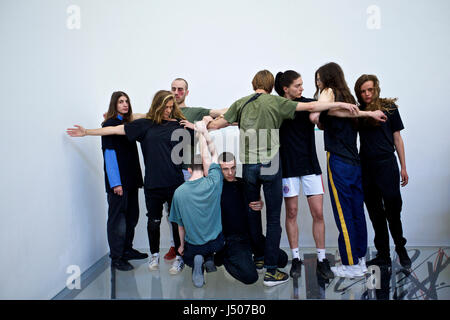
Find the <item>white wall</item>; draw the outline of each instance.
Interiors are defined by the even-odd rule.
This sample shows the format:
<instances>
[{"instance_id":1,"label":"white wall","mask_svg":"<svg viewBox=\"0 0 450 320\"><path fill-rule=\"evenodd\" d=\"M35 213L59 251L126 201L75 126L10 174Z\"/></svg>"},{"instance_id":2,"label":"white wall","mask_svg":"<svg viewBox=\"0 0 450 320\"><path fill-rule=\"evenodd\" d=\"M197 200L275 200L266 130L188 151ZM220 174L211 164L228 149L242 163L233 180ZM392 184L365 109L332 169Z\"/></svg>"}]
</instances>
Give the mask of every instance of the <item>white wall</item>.
<instances>
[{"instance_id":1,"label":"white wall","mask_svg":"<svg viewBox=\"0 0 450 320\"><path fill-rule=\"evenodd\" d=\"M2 0L0 4L0 83L4 121L0 129L2 145L0 251L4 260L0 268L0 298L51 298L64 287L68 265L79 265L82 272L108 252L106 237L106 212L100 138L69 139L64 130L77 122L90 128L99 126L113 90L124 90L129 94L135 111L146 112L153 96L158 89L169 88L170 80L179 76L188 79L191 92L187 101L189 106L227 107L238 98L251 92L250 80L256 71L266 68L274 72L293 68L301 73L305 82L305 96L312 96L314 91L313 72L325 62L336 61L343 67L350 88L361 73L376 73L381 81L382 95L399 98L400 109L406 128L403 132L410 183L403 191L404 206L403 215L405 233L410 245L449 245L449 138L446 85L449 68L449 24L447 18L450 4L447 0L422 1L352 0L342 1L175 1ZM302 245L313 246L310 216L302 199L299 221ZM141 219L137 230L135 247L148 247L144 201L141 193ZM373 30L367 28L367 8L375 4L381 11L381 29ZM335 246L337 235L326 193L327 246ZM77 5L81 11L81 29L69 29L67 7ZM325 161L321 133L317 133L317 148L323 171ZM167 225L163 222L162 246L168 246ZM281 245L288 245L284 232Z\"/></svg>"}]
</instances>

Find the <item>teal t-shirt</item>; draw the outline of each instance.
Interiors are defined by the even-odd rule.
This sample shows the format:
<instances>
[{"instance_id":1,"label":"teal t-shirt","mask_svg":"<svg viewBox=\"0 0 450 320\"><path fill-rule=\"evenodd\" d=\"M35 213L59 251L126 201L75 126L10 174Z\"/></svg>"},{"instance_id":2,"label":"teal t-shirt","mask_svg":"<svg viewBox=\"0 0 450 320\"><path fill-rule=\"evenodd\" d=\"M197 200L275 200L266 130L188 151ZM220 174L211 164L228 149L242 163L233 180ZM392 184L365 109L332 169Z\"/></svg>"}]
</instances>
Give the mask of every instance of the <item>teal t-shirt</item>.
<instances>
[{"instance_id":1,"label":"teal t-shirt","mask_svg":"<svg viewBox=\"0 0 450 320\"><path fill-rule=\"evenodd\" d=\"M220 203L223 184L223 176L220 166L216 163L212 163L208 172L208 176L192 181L187 181L177 188L173 196L169 220L185 227L185 241L194 245L202 245L216 238L222 230L221 215L221 208Z\"/></svg>"},{"instance_id":2,"label":"teal t-shirt","mask_svg":"<svg viewBox=\"0 0 450 320\"><path fill-rule=\"evenodd\" d=\"M240 132L240 159L243 164L267 163L275 156L278 151L280 146L279 137L279 129L284 119L293 119L298 102L293 101L285 98L269 94L262 94L255 100L247 104L241 113ZM226 113L224 114L224 118L230 123L236 122L241 109L245 104L254 94L242 98L233 103Z\"/></svg>"}]
</instances>

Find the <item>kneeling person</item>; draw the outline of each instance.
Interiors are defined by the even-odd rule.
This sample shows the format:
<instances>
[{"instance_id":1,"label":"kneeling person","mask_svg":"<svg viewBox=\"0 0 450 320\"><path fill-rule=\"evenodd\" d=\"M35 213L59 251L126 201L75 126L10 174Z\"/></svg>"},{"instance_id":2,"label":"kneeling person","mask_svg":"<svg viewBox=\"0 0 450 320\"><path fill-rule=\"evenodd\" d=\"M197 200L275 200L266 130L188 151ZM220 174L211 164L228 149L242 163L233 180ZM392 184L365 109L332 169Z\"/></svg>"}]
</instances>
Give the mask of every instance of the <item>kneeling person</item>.
<instances>
[{"instance_id":1,"label":"kneeling person","mask_svg":"<svg viewBox=\"0 0 450 320\"><path fill-rule=\"evenodd\" d=\"M169 220L177 224L181 242L179 253L183 255L185 263L193 269L192 279L195 287L202 287L204 283L204 268L208 272L216 270L214 263L214 253L222 249L224 245L224 237L222 233L221 214L220 202L223 183L222 172L217 162L218 156L211 138L208 133L204 122L200 121L195 124L197 130L200 144L201 160L196 156L188 168L191 178L175 190ZM211 154L210 160L207 148Z\"/></svg>"},{"instance_id":2,"label":"kneeling person","mask_svg":"<svg viewBox=\"0 0 450 320\"><path fill-rule=\"evenodd\" d=\"M263 270L265 237L262 233L262 227L259 237L261 243L257 245L251 243L247 204L244 191L245 185L243 179L236 177L236 161L234 155L228 152L224 152L219 157L219 163L221 167L224 178L221 200L222 228L225 239L225 247L215 255L215 262L218 266L223 264L228 273L239 281L245 284L254 284L258 279L258 270ZM283 268L287 265L288 259L287 253L280 249L278 256L278 267ZM261 211L264 205L262 200L248 203L252 210L257 211ZM272 286L279 283L265 279L264 284L267 286ZM251 257L254 255L255 259Z\"/></svg>"}]
</instances>

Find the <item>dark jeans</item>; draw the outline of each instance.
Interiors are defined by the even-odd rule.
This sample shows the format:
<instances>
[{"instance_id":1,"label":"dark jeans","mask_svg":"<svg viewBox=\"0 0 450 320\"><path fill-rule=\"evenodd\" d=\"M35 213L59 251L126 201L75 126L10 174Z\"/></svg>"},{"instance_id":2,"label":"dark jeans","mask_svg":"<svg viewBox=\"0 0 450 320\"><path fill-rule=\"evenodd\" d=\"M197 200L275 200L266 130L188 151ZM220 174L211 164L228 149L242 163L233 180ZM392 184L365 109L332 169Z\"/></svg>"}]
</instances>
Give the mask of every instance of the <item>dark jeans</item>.
<instances>
[{"instance_id":1,"label":"dark jeans","mask_svg":"<svg viewBox=\"0 0 450 320\"><path fill-rule=\"evenodd\" d=\"M237 235L231 235L226 238L224 248L215 255L215 263L218 267L223 264L227 271L232 276L239 281L245 284L254 284L258 279L258 273L252 256L251 241L247 236ZM288 256L283 250L279 249L278 262L278 267L282 268L286 266L288 261Z\"/></svg>"},{"instance_id":2,"label":"dark jeans","mask_svg":"<svg viewBox=\"0 0 450 320\"><path fill-rule=\"evenodd\" d=\"M393 156L386 159L373 161L371 160L361 159L362 167L362 178L364 195L364 199L375 233L374 243L378 253L383 256L390 256L388 225L397 250L402 248L406 245L406 240L403 236L401 219L402 200L400 190L400 178L399 169L396 158Z\"/></svg>"},{"instance_id":3,"label":"dark jeans","mask_svg":"<svg viewBox=\"0 0 450 320\"><path fill-rule=\"evenodd\" d=\"M173 195L178 186L149 189L144 190L146 202L148 222L147 227L150 249L152 254L160 252L160 227L163 209L163 205L166 201L168 204L168 212L170 212ZM177 224L172 222L171 224L173 233L173 238L176 252L179 256L178 250L180 243L178 228Z\"/></svg>"},{"instance_id":4,"label":"dark jeans","mask_svg":"<svg viewBox=\"0 0 450 320\"><path fill-rule=\"evenodd\" d=\"M225 239L222 232L220 232L216 239L210 241L202 245L195 245L185 242L183 257L185 264L193 268L194 260L195 255L202 255L205 260L214 259L214 253L215 253L223 249L225 243Z\"/></svg>"},{"instance_id":5,"label":"dark jeans","mask_svg":"<svg viewBox=\"0 0 450 320\"><path fill-rule=\"evenodd\" d=\"M262 184L266 203L266 239L265 244L262 239L263 235L262 230L261 211L254 211L248 207L248 216L251 240L255 246L257 256L264 256L265 268L269 269L273 269L277 268L281 230L280 218L282 202L282 176L281 167L279 167L277 173L270 175L265 175L261 174L261 168L266 168L271 166L270 162L267 164L243 164L243 178L245 182L245 192L248 203L260 200L260 190Z\"/></svg>"},{"instance_id":6,"label":"dark jeans","mask_svg":"<svg viewBox=\"0 0 450 320\"><path fill-rule=\"evenodd\" d=\"M113 261L122 257L124 252L131 250L134 237L135 228L137 224L139 216L138 193L138 189L132 189L130 190L124 189L122 197L111 192L107 192L108 209L107 232L108 241L110 249L110 256Z\"/></svg>"}]
</instances>

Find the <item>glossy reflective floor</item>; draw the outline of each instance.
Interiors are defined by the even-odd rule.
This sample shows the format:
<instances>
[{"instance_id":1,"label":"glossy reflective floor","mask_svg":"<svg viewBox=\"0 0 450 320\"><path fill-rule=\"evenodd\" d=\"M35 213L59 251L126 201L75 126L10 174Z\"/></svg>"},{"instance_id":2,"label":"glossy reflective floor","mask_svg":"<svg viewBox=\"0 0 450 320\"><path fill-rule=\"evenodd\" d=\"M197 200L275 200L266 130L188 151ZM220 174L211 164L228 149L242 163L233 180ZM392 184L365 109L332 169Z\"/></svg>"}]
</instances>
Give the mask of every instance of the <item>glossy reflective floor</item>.
<instances>
[{"instance_id":1,"label":"glossy reflective floor","mask_svg":"<svg viewBox=\"0 0 450 320\"><path fill-rule=\"evenodd\" d=\"M102 266L97 267L97 275L81 284L82 288L76 293L63 297L78 299L271 299L322 299L345 300L376 299L421 300L450 300L450 272L448 254L450 248L424 247L422 248L408 248L408 253L413 263L411 270L407 271L400 266L396 254L392 251L393 263L391 269L383 268L375 269L373 274L362 278L351 279L337 278L327 282L316 275L316 260L315 249L300 249L304 260L301 277L297 279L290 278L289 282L274 287L268 288L263 285L263 273L260 274L258 282L252 285L245 285L232 278L223 267L218 267L216 272L205 274L206 283L203 288L195 288L192 283L191 276L191 268L186 267L181 274L173 276L168 273L171 263L162 259L159 271L149 271L146 260L136 260L130 261L136 269L126 272L110 269L109 260L105 258ZM328 249L327 257L332 265L340 261L336 249ZM375 250L368 249L367 260L375 256ZM290 272L290 261L283 271ZM165 254L166 249L162 249L160 253ZM291 252L287 248L283 248L287 252Z\"/></svg>"}]
</instances>

